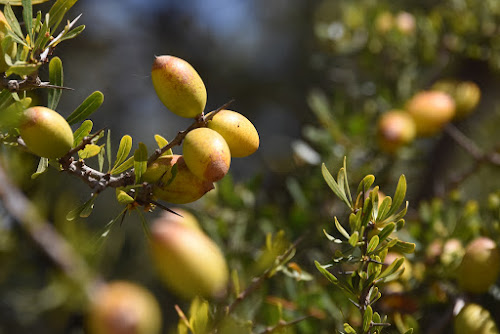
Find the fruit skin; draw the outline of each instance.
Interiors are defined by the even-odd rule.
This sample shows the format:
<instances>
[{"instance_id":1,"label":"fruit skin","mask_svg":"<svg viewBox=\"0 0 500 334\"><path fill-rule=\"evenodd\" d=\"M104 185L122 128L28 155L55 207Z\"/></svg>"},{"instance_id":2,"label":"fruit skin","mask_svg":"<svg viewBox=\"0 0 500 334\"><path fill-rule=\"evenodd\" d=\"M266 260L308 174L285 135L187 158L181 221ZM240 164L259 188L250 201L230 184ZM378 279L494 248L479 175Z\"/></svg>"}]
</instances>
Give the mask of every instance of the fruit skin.
<instances>
[{"instance_id":1,"label":"fruit skin","mask_svg":"<svg viewBox=\"0 0 500 334\"><path fill-rule=\"evenodd\" d=\"M439 132L441 129L447 122L451 121L455 114L455 104L451 96L443 92L437 91L423 91L413 96L407 103L405 109L414 119L418 136L431 136Z\"/></svg>"},{"instance_id":2,"label":"fruit skin","mask_svg":"<svg viewBox=\"0 0 500 334\"><path fill-rule=\"evenodd\" d=\"M167 211L163 211L160 216L160 220L161 219L170 223L178 223L201 231L201 228L197 219L192 213L184 209L177 207L170 208L170 209L180 215L177 215Z\"/></svg>"},{"instance_id":3,"label":"fruit skin","mask_svg":"<svg viewBox=\"0 0 500 334\"><path fill-rule=\"evenodd\" d=\"M178 204L184 204L193 202L199 199L207 192L215 188L213 183L202 180L194 175L188 168L182 155L173 155L171 156L162 156L149 166L147 170L142 177L143 181L154 184L153 189L153 195L158 198L167 202ZM172 169L175 164L177 171L174 179L172 181Z\"/></svg>"},{"instance_id":4,"label":"fruit skin","mask_svg":"<svg viewBox=\"0 0 500 334\"><path fill-rule=\"evenodd\" d=\"M10 29L10 27L2 11L0 11L0 43L2 42ZM9 67L6 63L3 49L2 49L0 45L0 73L2 73L6 71ZM12 43L9 47L7 51L7 52L11 57L12 58L14 57L17 50L17 45L16 43Z\"/></svg>"},{"instance_id":5,"label":"fruit skin","mask_svg":"<svg viewBox=\"0 0 500 334\"><path fill-rule=\"evenodd\" d=\"M224 138L228 145L232 157L245 157L254 153L259 148L259 135L253 124L243 115L234 111L228 110L221 110L208 122L207 127L219 133ZM210 116L210 112L207 116Z\"/></svg>"},{"instance_id":6,"label":"fruit skin","mask_svg":"<svg viewBox=\"0 0 500 334\"><path fill-rule=\"evenodd\" d=\"M460 288L464 291L478 294L481 293L487 292L489 288L498 278L500 271L500 249L494 241L485 237L479 237L471 242L467 245L463 259L458 268L458 273L457 277Z\"/></svg>"},{"instance_id":7,"label":"fruit skin","mask_svg":"<svg viewBox=\"0 0 500 334\"><path fill-rule=\"evenodd\" d=\"M205 86L201 78L194 68L189 63L182 59L174 56L165 55L156 57L152 67L152 79L153 85L158 96L165 106L171 111L177 115L188 118L192 118L202 113L205 108L207 98L207 94Z\"/></svg>"},{"instance_id":8,"label":"fruit skin","mask_svg":"<svg viewBox=\"0 0 500 334\"><path fill-rule=\"evenodd\" d=\"M455 318L454 321L454 334L498 334L499 332L497 327L489 311L477 304L471 303L465 305Z\"/></svg>"},{"instance_id":9,"label":"fruit skin","mask_svg":"<svg viewBox=\"0 0 500 334\"><path fill-rule=\"evenodd\" d=\"M180 296L189 299L199 296L207 298L222 295L225 291L228 280L228 268L222 253L216 244L201 231L180 223L170 222L160 218L154 221L151 230L151 248L153 260L160 276L168 287Z\"/></svg>"},{"instance_id":10,"label":"fruit skin","mask_svg":"<svg viewBox=\"0 0 500 334\"><path fill-rule=\"evenodd\" d=\"M89 333L94 334L160 334L162 318L160 307L154 296L148 291L142 287L132 283L123 281L114 281L100 288L92 300L90 307L87 321Z\"/></svg>"},{"instance_id":11,"label":"fruit skin","mask_svg":"<svg viewBox=\"0 0 500 334\"><path fill-rule=\"evenodd\" d=\"M433 84L432 88L436 90L442 91L449 94L455 101L456 107L455 119L462 119L471 114L480 102L481 92L479 86L473 82L469 81L441 80Z\"/></svg>"},{"instance_id":12,"label":"fruit skin","mask_svg":"<svg viewBox=\"0 0 500 334\"><path fill-rule=\"evenodd\" d=\"M394 153L401 147L413 141L416 135L416 125L411 116L403 111L399 110L391 110L381 115L378 121L378 137L379 147L383 150L389 153Z\"/></svg>"},{"instance_id":13,"label":"fruit skin","mask_svg":"<svg viewBox=\"0 0 500 334\"><path fill-rule=\"evenodd\" d=\"M32 152L39 156L49 158L58 158L66 154L72 147L74 138L71 128L64 118L55 111L45 107L39 106L26 109L22 114L19 127L20 134L26 145Z\"/></svg>"},{"instance_id":14,"label":"fruit skin","mask_svg":"<svg viewBox=\"0 0 500 334\"><path fill-rule=\"evenodd\" d=\"M220 134L213 130L208 128L198 128L189 132L184 139L183 144L183 154L186 164L193 174L204 180L211 182L215 182L223 178L227 173L230 167L231 155L229 147L225 140Z\"/></svg>"}]
</instances>

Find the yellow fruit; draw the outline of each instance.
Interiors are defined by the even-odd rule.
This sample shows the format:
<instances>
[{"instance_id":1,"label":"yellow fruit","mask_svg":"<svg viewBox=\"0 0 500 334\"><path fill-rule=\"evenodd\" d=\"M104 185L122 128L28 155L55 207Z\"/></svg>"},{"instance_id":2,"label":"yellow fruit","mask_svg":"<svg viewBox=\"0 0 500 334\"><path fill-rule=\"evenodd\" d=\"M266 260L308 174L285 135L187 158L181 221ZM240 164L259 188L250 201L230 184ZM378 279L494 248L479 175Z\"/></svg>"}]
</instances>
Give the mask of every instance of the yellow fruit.
<instances>
[{"instance_id":1,"label":"yellow fruit","mask_svg":"<svg viewBox=\"0 0 500 334\"><path fill-rule=\"evenodd\" d=\"M394 153L401 147L413 141L416 135L416 127L412 117L409 114L399 110L391 110L380 116L378 123L378 140L380 148L385 151L390 153Z\"/></svg>"},{"instance_id":2,"label":"yellow fruit","mask_svg":"<svg viewBox=\"0 0 500 334\"><path fill-rule=\"evenodd\" d=\"M500 250L496 243L491 239L484 237L479 237L468 244L465 251L462 261L458 268L458 283L463 291L474 293L482 293L487 292L490 286L497 281L500 271Z\"/></svg>"},{"instance_id":3,"label":"yellow fruit","mask_svg":"<svg viewBox=\"0 0 500 334\"><path fill-rule=\"evenodd\" d=\"M1 44L10 29L10 27L2 11L0 11L0 73L1 73L5 72L8 68L8 66L5 61L5 54L2 47L1 48ZM14 57L17 49L17 45L13 42L8 48L6 51L12 57Z\"/></svg>"},{"instance_id":4,"label":"yellow fruit","mask_svg":"<svg viewBox=\"0 0 500 334\"><path fill-rule=\"evenodd\" d=\"M153 259L160 276L169 288L179 295L185 298L192 298L196 296L211 297L222 295L225 291L228 280L228 269L223 255L217 245L201 231L179 223L165 221L163 218L154 221L151 230L152 234L151 243Z\"/></svg>"},{"instance_id":5,"label":"yellow fruit","mask_svg":"<svg viewBox=\"0 0 500 334\"><path fill-rule=\"evenodd\" d=\"M116 281L106 285L99 290L91 301L88 317L89 334L160 334L162 318L160 307L153 295L145 289L135 284L123 281Z\"/></svg>"},{"instance_id":6,"label":"yellow fruit","mask_svg":"<svg viewBox=\"0 0 500 334\"><path fill-rule=\"evenodd\" d=\"M253 124L244 116L234 111L228 110L221 110L209 121L207 127L219 133L224 138L228 145L232 157L245 157L254 153L259 148L259 135Z\"/></svg>"},{"instance_id":7,"label":"yellow fruit","mask_svg":"<svg viewBox=\"0 0 500 334\"><path fill-rule=\"evenodd\" d=\"M449 94L453 98L455 102L456 108L455 119L461 119L469 115L476 108L479 103L481 95L481 92L478 86L474 82L468 81L440 80L431 87L436 90L442 91Z\"/></svg>"},{"instance_id":8,"label":"yellow fruit","mask_svg":"<svg viewBox=\"0 0 500 334\"><path fill-rule=\"evenodd\" d=\"M213 130L208 128L198 128L189 132L186 136L183 142L183 154L186 164L193 174L204 180L211 182L215 182L223 178L227 173L230 167L231 155L229 147L225 140L220 134Z\"/></svg>"},{"instance_id":9,"label":"yellow fruit","mask_svg":"<svg viewBox=\"0 0 500 334\"><path fill-rule=\"evenodd\" d=\"M152 68L152 79L153 85L158 96L165 106L174 113L180 116L188 118L192 118L202 113L205 108L207 97L206 88L201 78L194 68L189 63L184 60L174 56L160 56L155 58Z\"/></svg>"},{"instance_id":10,"label":"yellow fruit","mask_svg":"<svg viewBox=\"0 0 500 334\"><path fill-rule=\"evenodd\" d=\"M196 201L206 193L215 188L211 182L202 180L194 175L188 168L182 156L178 155L171 156L165 156L161 157L148 167L147 171L143 175L142 180L146 182L155 184L153 188L153 195L158 198L167 202L178 204L184 204ZM175 164L176 173L173 179L173 168Z\"/></svg>"},{"instance_id":11,"label":"yellow fruit","mask_svg":"<svg viewBox=\"0 0 500 334\"><path fill-rule=\"evenodd\" d=\"M454 321L454 334L498 334L499 332L497 327L495 323L488 310L485 309L479 305L474 303L470 303L465 305L455 318Z\"/></svg>"},{"instance_id":12,"label":"yellow fruit","mask_svg":"<svg viewBox=\"0 0 500 334\"><path fill-rule=\"evenodd\" d=\"M63 117L55 111L45 107L38 106L26 109L22 114L19 129L21 137L28 148L35 154L42 157L51 158L58 158L66 154L72 148L73 142L73 133L69 125Z\"/></svg>"},{"instance_id":13,"label":"yellow fruit","mask_svg":"<svg viewBox=\"0 0 500 334\"><path fill-rule=\"evenodd\" d=\"M445 124L453 119L455 112L455 104L451 96L441 91L422 91L411 98L406 105L406 109L413 118L415 122L417 133L420 136L430 136L439 132Z\"/></svg>"}]
</instances>

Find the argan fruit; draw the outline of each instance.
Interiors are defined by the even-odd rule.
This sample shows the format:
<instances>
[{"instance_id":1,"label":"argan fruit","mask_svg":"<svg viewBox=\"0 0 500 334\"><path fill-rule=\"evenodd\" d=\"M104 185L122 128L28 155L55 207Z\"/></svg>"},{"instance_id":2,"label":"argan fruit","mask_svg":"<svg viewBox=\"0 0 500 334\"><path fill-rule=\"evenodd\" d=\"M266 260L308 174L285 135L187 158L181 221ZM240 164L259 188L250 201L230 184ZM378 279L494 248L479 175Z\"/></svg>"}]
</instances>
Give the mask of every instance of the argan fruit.
<instances>
[{"instance_id":1,"label":"argan fruit","mask_svg":"<svg viewBox=\"0 0 500 334\"><path fill-rule=\"evenodd\" d=\"M144 288L138 285L129 282L121 281L116 281L105 285L98 290L91 302L88 315L88 328L90 334L160 334L162 318L160 307L154 296Z\"/></svg>"},{"instance_id":2,"label":"argan fruit","mask_svg":"<svg viewBox=\"0 0 500 334\"><path fill-rule=\"evenodd\" d=\"M455 103L451 96L443 92L437 91L423 91L413 96L407 103L405 109L414 119L418 136L430 136L439 132L445 124L452 120L455 114Z\"/></svg>"},{"instance_id":3,"label":"argan fruit","mask_svg":"<svg viewBox=\"0 0 500 334\"><path fill-rule=\"evenodd\" d=\"M19 127L21 137L30 151L39 156L49 158L58 158L66 154L72 147L74 138L73 133L69 125L63 117L55 111L45 107L39 106L26 109L22 114Z\"/></svg>"},{"instance_id":4,"label":"argan fruit","mask_svg":"<svg viewBox=\"0 0 500 334\"><path fill-rule=\"evenodd\" d=\"M207 127L219 133L224 138L228 145L232 157L245 157L254 153L259 148L259 135L253 124L243 115L234 111L228 110L221 110L208 122Z\"/></svg>"},{"instance_id":5,"label":"argan fruit","mask_svg":"<svg viewBox=\"0 0 500 334\"><path fill-rule=\"evenodd\" d=\"M184 139L182 148L185 161L192 173L204 180L211 182L215 182L223 178L227 173L230 167L231 155L230 150L226 141L220 134L213 130L208 128L198 128L189 132Z\"/></svg>"},{"instance_id":6,"label":"argan fruit","mask_svg":"<svg viewBox=\"0 0 500 334\"><path fill-rule=\"evenodd\" d=\"M197 219L192 213L182 208L174 207L170 210L172 210L179 215L167 211L163 211L158 219L161 219L169 223L178 223L198 230L202 230Z\"/></svg>"},{"instance_id":7,"label":"argan fruit","mask_svg":"<svg viewBox=\"0 0 500 334\"><path fill-rule=\"evenodd\" d=\"M202 180L193 174L186 165L184 158L180 155L173 155L171 156L163 156L159 158L153 163L148 168L142 177L143 181L154 184L153 193L155 197L167 202L177 204L184 204L193 202L199 199L207 192L215 188L213 183Z\"/></svg>"},{"instance_id":8,"label":"argan fruit","mask_svg":"<svg viewBox=\"0 0 500 334\"><path fill-rule=\"evenodd\" d=\"M432 88L449 94L454 99L456 108L454 119L462 119L469 115L476 108L479 103L481 95L480 88L474 82L468 81L444 80L440 80L433 85Z\"/></svg>"},{"instance_id":9,"label":"argan fruit","mask_svg":"<svg viewBox=\"0 0 500 334\"><path fill-rule=\"evenodd\" d=\"M194 68L186 61L180 58L173 56L166 55L155 58L152 68L152 79L153 85L158 96L165 106L174 113L182 117L191 118L195 117L203 112L205 108L207 97L206 88L201 78Z\"/></svg>"},{"instance_id":10,"label":"argan fruit","mask_svg":"<svg viewBox=\"0 0 500 334\"><path fill-rule=\"evenodd\" d=\"M391 110L383 114L382 114L378 121L378 138L379 146L382 150L390 153L394 153L401 147L408 144L414 140L416 135L416 125L411 116L403 111L397 110Z\"/></svg>"},{"instance_id":11,"label":"argan fruit","mask_svg":"<svg viewBox=\"0 0 500 334\"><path fill-rule=\"evenodd\" d=\"M3 49L1 46L1 44L4 39L7 35L9 30L10 30L10 27L2 11L0 11L0 73L6 72L9 66L6 64L5 59L5 54ZM11 56L11 58L14 57L17 50L17 44L13 42L12 43L7 49L5 52Z\"/></svg>"},{"instance_id":12,"label":"argan fruit","mask_svg":"<svg viewBox=\"0 0 500 334\"><path fill-rule=\"evenodd\" d=\"M454 320L454 334L498 334L499 332L497 327L489 311L485 309L481 306L477 304L473 303L469 303L464 306L456 316Z\"/></svg>"},{"instance_id":13,"label":"argan fruit","mask_svg":"<svg viewBox=\"0 0 500 334\"><path fill-rule=\"evenodd\" d=\"M402 33L406 35L411 35L415 32L416 26L416 21L414 16L410 13L402 11L397 14L395 18L395 24L398 30Z\"/></svg>"},{"instance_id":14,"label":"argan fruit","mask_svg":"<svg viewBox=\"0 0 500 334\"><path fill-rule=\"evenodd\" d=\"M184 298L189 299L199 296L207 298L223 295L228 281L228 269L224 256L216 244L207 236L203 232L180 223L170 222L163 219L158 219L153 222L151 229L151 245L152 257L160 276L168 287L174 292Z\"/></svg>"},{"instance_id":15,"label":"argan fruit","mask_svg":"<svg viewBox=\"0 0 500 334\"><path fill-rule=\"evenodd\" d=\"M500 250L496 243L491 239L484 237L479 237L468 244L465 251L462 261L458 268L458 273L457 277L459 286L463 291L467 292L480 294L488 291L489 287L496 282L500 272Z\"/></svg>"}]
</instances>

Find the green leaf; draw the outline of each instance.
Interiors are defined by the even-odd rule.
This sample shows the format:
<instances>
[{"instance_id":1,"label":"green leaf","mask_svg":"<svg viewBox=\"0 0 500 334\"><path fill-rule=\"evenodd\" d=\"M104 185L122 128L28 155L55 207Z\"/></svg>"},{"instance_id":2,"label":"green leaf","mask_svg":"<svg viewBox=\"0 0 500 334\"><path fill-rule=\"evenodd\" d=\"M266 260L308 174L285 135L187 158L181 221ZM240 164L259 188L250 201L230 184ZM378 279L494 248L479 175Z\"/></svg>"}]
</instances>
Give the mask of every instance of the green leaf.
<instances>
[{"instance_id":1,"label":"green leaf","mask_svg":"<svg viewBox=\"0 0 500 334\"><path fill-rule=\"evenodd\" d=\"M330 173L326 167L326 166L323 162L322 167L322 174L324 179L328 185L337 196L338 197L345 202L348 207L352 209L351 203L349 201L346 196L345 191L344 189L341 189Z\"/></svg>"},{"instance_id":2,"label":"green leaf","mask_svg":"<svg viewBox=\"0 0 500 334\"><path fill-rule=\"evenodd\" d=\"M142 174L146 171L147 167L148 154L146 145L140 141L138 149L135 150L134 155L134 164L135 178L135 182L136 184L140 182L142 177Z\"/></svg>"},{"instance_id":3,"label":"green leaf","mask_svg":"<svg viewBox=\"0 0 500 334\"><path fill-rule=\"evenodd\" d=\"M371 307L372 306L367 306L366 310L364 311L363 320L363 328L364 332L368 332L371 322L372 322L373 310Z\"/></svg>"},{"instance_id":4,"label":"green leaf","mask_svg":"<svg viewBox=\"0 0 500 334\"><path fill-rule=\"evenodd\" d=\"M392 199L390 196L386 196L383 200L378 209L377 218L376 220L377 222L382 220L386 218L392 203Z\"/></svg>"},{"instance_id":5,"label":"green leaf","mask_svg":"<svg viewBox=\"0 0 500 334\"><path fill-rule=\"evenodd\" d=\"M58 26L64 17L67 11L75 4L77 0L57 0L53 5L49 11L50 23L50 28L54 30L57 29Z\"/></svg>"},{"instance_id":6,"label":"green leaf","mask_svg":"<svg viewBox=\"0 0 500 334\"><path fill-rule=\"evenodd\" d=\"M108 167L108 172L111 168L112 161L111 144L111 139L110 130L108 130L107 134L106 151L106 155Z\"/></svg>"},{"instance_id":7,"label":"green leaf","mask_svg":"<svg viewBox=\"0 0 500 334\"><path fill-rule=\"evenodd\" d=\"M367 193L370 187L371 187L375 180L375 177L372 175L366 175L360 183L358 187L357 192L358 194L362 192L365 193Z\"/></svg>"},{"instance_id":8,"label":"green leaf","mask_svg":"<svg viewBox=\"0 0 500 334\"><path fill-rule=\"evenodd\" d=\"M79 158L82 159L87 159L95 156L99 154L101 150L101 146L99 146L95 144L89 144L85 146L85 148L79 151L78 152Z\"/></svg>"},{"instance_id":9,"label":"green leaf","mask_svg":"<svg viewBox=\"0 0 500 334\"><path fill-rule=\"evenodd\" d=\"M82 103L72 114L68 116L67 121L70 125L77 123L84 120L94 112L100 107L104 100L104 95L99 91L94 91L90 96L85 99Z\"/></svg>"},{"instance_id":10,"label":"green leaf","mask_svg":"<svg viewBox=\"0 0 500 334\"><path fill-rule=\"evenodd\" d=\"M9 75L15 74L20 76L24 76L29 75L36 71L41 65L41 63L33 64L25 62L17 62L10 66L6 72L6 76L11 76Z\"/></svg>"},{"instance_id":11,"label":"green leaf","mask_svg":"<svg viewBox=\"0 0 500 334\"><path fill-rule=\"evenodd\" d=\"M130 152L132 147L132 137L128 135L124 135L126 136L123 136L120 142L117 154L116 160L112 169L111 172L114 172L117 167L126 159Z\"/></svg>"},{"instance_id":12,"label":"green leaf","mask_svg":"<svg viewBox=\"0 0 500 334\"><path fill-rule=\"evenodd\" d=\"M347 193L349 200L350 203L352 203L352 196L350 190L349 184L348 182L347 169L346 162L346 158L344 155L343 170L342 168L343 172L345 181L345 189Z\"/></svg>"},{"instance_id":13,"label":"green leaf","mask_svg":"<svg viewBox=\"0 0 500 334\"><path fill-rule=\"evenodd\" d=\"M315 261L315 265L320 272L332 283L337 284L339 280L324 267L330 267L327 265L328 266L323 266L317 261Z\"/></svg>"},{"instance_id":14,"label":"green leaf","mask_svg":"<svg viewBox=\"0 0 500 334\"><path fill-rule=\"evenodd\" d=\"M379 237L376 235L371 238L367 248L367 253L369 254L373 252L377 247L379 244Z\"/></svg>"},{"instance_id":15,"label":"green leaf","mask_svg":"<svg viewBox=\"0 0 500 334\"><path fill-rule=\"evenodd\" d=\"M348 334L355 334L357 333L353 327L349 324L348 323L344 323L343 325L345 333Z\"/></svg>"},{"instance_id":16,"label":"green leaf","mask_svg":"<svg viewBox=\"0 0 500 334\"><path fill-rule=\"evenodd\" d=\"M63 86L63 71L62 62L59 57L55 57L50 60L49 66L49 80L50 84L57 86ZM51 110L56 110L60 100L62 93L62 89L50 89L48 93L48 108L53 109Z\"/></svg>"},{"instance_id":17,"label":"green leaf","mask_svg":"<svg viewBox=\"0 0 500 334\"><path fill-rule=\"evenodd\" d=\"M8 89L4 89L0 91L0 110L6 109L9 105L11 105L14 99L12 93L7 90Z\"/></svg>"},{"instance_id":18,"label":"green leaf","mask_svg":"<svg viewBox=\"0 0 500 334\"><path fill-rule=\"evenodd\" d=\"M68 40L74 38L84 31L85 27L85 25L81 25L77 27L64 34L64 36L60 38L58 42L54 44L56 45L62 42L63 41Z\"/></svg>"},{"instance_id":19,"label":"green leaf","mask_svg":"<svg viewBox=\"0 0 500 334\"><path fill-rule=\"evenodd\" d=\"M347 239L349 239L351 237L347 231L345 230L337 219L338 218L334 217L335 225L338 231Z\"/></svg>"},{"instance_id":20,"label":"green leaf","mask_svg":"<svg viewBox=\"0 0 500 334\"><path fill-rule=\"evenodd\" d=\"M102 145L101 144L99 153L97 154L98 160L98 168L99 172L102 172L104 167L104 159L105 151L104 146L106 145Z\"/></svg>"},{"instance_id":21,"label":"green leaf","mask_svg":"<svg viewBox=\"0 0 500 334\"><path fill-rule=\"evenodd\" d=\"M395 193L392 200L392 204L390 209L387 215L390 216L396 213L396 212L399 208L403 202L406 194L406 186L407 188L406 179L404 175L404 174L400 176L396 189Z\"/></svg>"},{"instance_id":22,"label":"green leaf","mask_svg":"<svg viewBox=\"0 0 500 334\"><path fill-rule=\"evenodd\" d=\"M377 278L377 281L379 281L395 273L402 265L404 261L404 256L393 261Z\"/></svg>"},{"instance_id":23,"label":"green leaf","mask_svg":"<svg viewBox=\"0 0 500 334\"><path fill-rule=\"evenodd\" d=\"M40 30L37 35L37 37L35 41L33 49L35 50L39 50L45 47L47 43L50 39L50 31L48 23L49 23L49 18L47 13L45 16L45 20L41 26Z\"/></svg>"},{"instance_id":24,"label":"green leaf","mask_svg":"<svg viewBox=\"0 0 500 334\"><path fill-rule=\"evenodd\" d=\"M119 188L117 188L116 191L116 198L119 204L126 205L134 202L134 198L133 198L123 190Z\"/></svg>"},{"instance_id":25,"label":"green leaf","mask_svg":"<svg viewBox=\"0 0 500 334\"><path fill-rule=\"evenodd\" d=\"M157 133L154 137L160 149L167 145L168 145L168 141L165 138L158 134ZM172 149L170 149L168 150L162 154L162 156L171 155L173 155Z\"/></svg>"},{"instance_id":26,"label":"green leaf","mask_svg":"<svg viewBox=\"0 0 500 334\"><path fill-rule=\"evenodd\" d=\"M416 245L415 243L407 242L399 240L397 240L397 243L393 246L392 250L393 250L396 252L402 253L409 254L413 253L415 251Z\"/></svg>"},{"instance_id":27,"label":"green leaf","mask_svg":"<svg viewBox=\"0 0 500 334\"><path fill-rule=\"evenodd\" d=\"M352 233L348 241L349 243L352 247L356 247L357 243L359 239L359 233L358 231L354 231L356 232Z\"/></svg>"},{"instance_id":28,"label":"green leaf","mask_svg":"<svg viewBox=\"0 0 500 334\"><path fill-rule=\"evenodd\" d=\"M380 242L382 242L393 232L395 228L395 224L393 223L389 223L380 231L378 235Z\"/></svg>"},{"instance_id":29,"label":"green leaf","mask_svg":"<svg viewBox=\"0 0 500 334\"><path fill-rule=\"evenodd\" d=\"M144 232L148 239L151 239L151 232L148 223L145 218L142 212L143 211L137 210L138 213L141 220L141 222Z\"/></svg>"},{"instance_id":30,"label":"green leaf","mask_svg":"<svg viewBox=\"0 0 500 334\"><path fill-rule=\"evenodd\" d=\"M81 143L86 136L88 136L91 131L93 127L93 123L91 120L87 120L82 123L82 124L74 133L74 140L73 147L75 147Z\"/></svg>"},{"instance_id":31,"label":"green leaf","mask_svg":"<svg viewBox=\"0 0 500 334\"><path fill-rule=\"evenodd\" d=\"M40 175L47 171L49 163L49 159L45 158L42 157L39 162L36 172L31 175L31 179L35 179L36 178Z\"/></svg>"},{"instance_id":32,"label":"green leaf","mask_svg":"<svg viewBox=\"0 0 500 334\"><path fill-rule=\"evenodd\" d=\"M27 45L19 23L10 5L6 4L4 7L4 15L6 19L7 22L11 28L15 35L21 39L23 44Z\"/></svg>"},{"instance_id":33,"label":"green leaf","mask_svg":"<svg viewBox=\"0 0 500 334\"><path fill-rule=\"evenodd\" d=\"M412 334L414 330L412 329L414 328L411 328L407 330L404 334Z\"/></svg>"},{"instance_id":34,"label":"green leaf","mask_svg":"<svg viewBox=\"0 0 500 334\"><path fill-rule=\"evenodd\" d=\"M124 162L120 165L113 169L111 173L113 175L117 175L133 167L134 165L134 157L132 156L129 158Z\"/></svg>"},{"instance_id":35,"label":"green leaf","mask_svg":"<svg viewBox=\"0 0 500 334\"><path fill-rule=\"evenodd\" d=\"M24 23L30 39L30 43L32 46L34 41L33 38L33 20L32 5L32 1L30 0L22 0L23 11L23 15Z\"/></svg>"},{"instance_id":36,"label":"green leaf","mask_svg":"<svg viewBox=\"0 0 500 334\"><path fill-rule=\"evenodd\" d=\"M191 303L189 312L190 316L189 323L190 321L191 328L193 328L194 333L200 333L200 334L208 332L209 318L209 303L205 300L200 299L202 298L196 297Z\"/></svg>"},{"instance_id":37,"label":"green leaf","mask_svg":"<svg viewBox=\"0 0 500 334\"><path fill-rule=\"evenodd\" d=\"M91 213L93 209L95 200L97 197L97 195L93 195L89 200L79 207L69 212L66 217L67 220L71 221L79 217L83 218L88 217Z\"/></svg>"}]
</instances>

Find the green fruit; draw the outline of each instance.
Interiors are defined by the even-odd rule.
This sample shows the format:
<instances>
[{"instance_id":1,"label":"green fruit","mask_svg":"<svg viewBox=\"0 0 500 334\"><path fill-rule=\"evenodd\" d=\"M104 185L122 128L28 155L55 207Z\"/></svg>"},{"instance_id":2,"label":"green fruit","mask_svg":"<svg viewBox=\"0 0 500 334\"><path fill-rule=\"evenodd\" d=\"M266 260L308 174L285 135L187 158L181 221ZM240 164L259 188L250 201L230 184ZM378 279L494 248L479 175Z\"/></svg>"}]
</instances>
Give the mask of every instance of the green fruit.
<instances>
[{"instance_id":1,"label":"green fruit","mask_svg":"<svg viewBox=\"0 0 500 334\"><path fill-rule=\"evenodd\" d=\"M229 110L221 110L208 122L207 127L219 133L224 138L228 145L232 157L245 157L254 153L259 148L259 135L253 124L245 117L239 113Z\"/></svg>"},{"instance_id":2,"label":"green fruit","mask_svg":"<svg viewBox=\"0 0 500 334\"><path fill-rule=\"evenodd\" d=\"M191 118L195 117L203 112L205 108L207 97L206 89L202 80L196 71L189 63L182 59L172 56L160 56L155 58L152 68L152 82L158 96L165 106L174 113L182 117Z\"/></svg>"},{"instance_id":3,"label":"green fruit","mask_svg":"<svg viewBox=\"0 0 500 334\"><path fill-rule=\"evenodd\" d=\"M158 219L161 219L169 223L178 223L183 225L189 227L199 230L202 230L197 219L192 213L184 209L177 207L171 208L171 210L178 214L178 215L167 211L163 211Z\"/></svg>"},{"instance_id":4,"label":"green fruit","mask_svg":"<svg viewBox=\"0 0 500 334\"><path fill-rule=\"evenodd\" d=\"M19 127L20 134L28 149L38 156L49 158L58 158L63 156L72 148L73 142L73 133L69 125L63 117L55 111L45 107L38 106L26 109L22 114Z\"/></svg>"},{"instance_id":5,"label":"green fruit","mask_svg":"<svg viewBox=\"0 0 500 334\"><path fill-rule=\"evenodd\" d=\"M154 184L153 189L153 195L158 198L164 201L176 204L184 204L193 202L199 199L207 192L215 188L211 182L202 180L194 175L188 168L182 156L178 155L162 156L149 166L147 170L142 177L143 181Z\"/></svg>"},{"instance_id":6,"label":"green fruit","mask_svg":"<svg viewBox=\"0 0 500 334\"><path fill-rule=\"evenodd\" d=\"M213 130L208 128L198 128L189 132L184 139L183 144L183 154L186 164L193 174L204 180L211 182L215 182L223 178L227 173L230 167L231 155L229 147L225 140L220 134Z\"/></svg>"},{"instance_id":7,"label":"green fruit","mask_svg":"<svg viewBox=\"0 0 500 334\"><path fill-rule=\"evenodd\" d=\"M88 317L89 334L160 334L162 318L160 307L153 295L145 289L135 284L123 281L116 281L106 285L99 289L91 302Z\"/></svg>"},{"instance_id":8,"label":"green fruit","mask_svg":"<svg viewBox=\"0 0 500 334\"><path fill-rule=\"evenodd\" d=\"M190 299L196 296L211 297L222 295L225 291L228 280L228 268L224 257L217 245L200 230L178 223L165 221L164 219L157 219L153 224L151 229L152 235L151 240L152 256L160 276L168 287L182 297Z\"/></svg>"},{"instance_id":9,"label":"green fruit","mask_svg":"<svg viewBox=\"0 0 500 334\"><path fill-rule=\"evenodd\" d=\"M499 332L497 327L493 319L488 311L479 305L474 303L470 303L465 305L454 319L454 334L498 334Z\"/></svg>"},{"instance_id":10,"label":"green fruit","mask_svg":"<svg viewBox=\"0 0 500 334\"><path fill-rule=\"evenodd\" d=\"M406 105L406 109L413 118L415 122L418 136L430 136L439 132L445 124L452 120L455 114L455 104L451 96L443 92L437 91L422 91L411 98Z\"/></svg>"},{"instance_id":11,"label":"green fruit","mask_svg":"<svg viewBox=\"0 0 500 334\"><path fill-rule=\"evenodd\" d=\"M500 250L496 243L491 239L484 237L479 237L468 244L465 251L462 261L458 268L458 283L463 291L474 293L482 293L487 292L490 286L497 281L500 271Z\"/></svg>"},{"instance_id":12,"label":"green fruit","mask_svg":"<svg viewBox=\"0 0 500 334\"><path fill-rule=\"evenodd\" d=\"M380 116L378 123L378 140L380 148L385 151L390 153L394 153L401 147L413 141L416 135L416 125L412 118L409 114L399 110L391 110Z\"/></svg>"}]
</instances>

